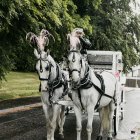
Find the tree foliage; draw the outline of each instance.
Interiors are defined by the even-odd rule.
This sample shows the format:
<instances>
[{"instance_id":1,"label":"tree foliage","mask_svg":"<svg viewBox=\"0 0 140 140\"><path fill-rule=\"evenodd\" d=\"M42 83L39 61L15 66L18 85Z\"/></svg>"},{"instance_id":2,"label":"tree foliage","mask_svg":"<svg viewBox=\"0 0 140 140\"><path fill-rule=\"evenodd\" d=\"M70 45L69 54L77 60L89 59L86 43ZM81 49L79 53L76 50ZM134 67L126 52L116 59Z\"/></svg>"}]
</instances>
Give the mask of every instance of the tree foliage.
<instances>
[{"instance_id":1,"label":"tree foliage","mask_svg":"<svg viewBox=\"0 0 140 140\"><path fill-rule=\"evenodd\" d=\"M88 15L91 19L91 23L93 27L94 31L93 34L90 35L93 42L93 49L104 50L106 50L121 51L123 55L124 66L125 70L129 69L132 66L138 64L140 60L138 55L140 47L139 45L140 33L140 18L136 15L133 12L129 4L130 4L131 0L124 0L126 1L121 0L117 1L118 0L106 0L98 1L98 8L91 3L94 1L89 1L81 5L78 0L75 0L76 5L78 5L79 9L79 14L84 15Z\"/></svg>"},{"instance_id":2,"label":"tree foliage","mask_svg":"<svg viewBox=\"0 0 140 140\"><path fill-rule=\"evenodd\" d=\"M34 63L33 48L28 45L25 39L26 33L31 31L38 34L42 28L49 30L54 36L56 41L50 41L50 45L47 47L51 49L52 54L56 60L60 61L67 49L67 45L66 34L76 27L82 27L87 35L90 39L93 44L92 49L122 51L124 60L125 68L126 69L130 68L132 65L139 64L139 55L140 25L140 17L134 14L133 13L130 6L129 7L130 0L90 0L29 0L1 0L0 3L0 54L0 78L3 78L7 70L30 71L34 71Z\"/></svg>"}]
</instances>

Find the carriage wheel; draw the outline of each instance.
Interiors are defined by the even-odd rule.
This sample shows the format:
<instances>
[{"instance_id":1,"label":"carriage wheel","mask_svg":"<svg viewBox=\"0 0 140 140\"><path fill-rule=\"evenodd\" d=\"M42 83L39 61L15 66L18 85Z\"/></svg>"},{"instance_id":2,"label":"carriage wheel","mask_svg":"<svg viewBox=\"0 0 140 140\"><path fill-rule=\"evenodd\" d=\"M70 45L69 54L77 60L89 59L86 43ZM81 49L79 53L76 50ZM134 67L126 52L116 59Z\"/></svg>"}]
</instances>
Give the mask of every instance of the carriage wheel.
<instances>
[{"instance_id":1,"label":"carriage wheel","mask_svg":"<svg viewBox=\"0 0 140 140\"><path fill-rule=\"evenodd\" d=\"M119 108L117 106L116 109L114 111L114 134L116 137L119 127Z\"/></svg>"}]
</instances>

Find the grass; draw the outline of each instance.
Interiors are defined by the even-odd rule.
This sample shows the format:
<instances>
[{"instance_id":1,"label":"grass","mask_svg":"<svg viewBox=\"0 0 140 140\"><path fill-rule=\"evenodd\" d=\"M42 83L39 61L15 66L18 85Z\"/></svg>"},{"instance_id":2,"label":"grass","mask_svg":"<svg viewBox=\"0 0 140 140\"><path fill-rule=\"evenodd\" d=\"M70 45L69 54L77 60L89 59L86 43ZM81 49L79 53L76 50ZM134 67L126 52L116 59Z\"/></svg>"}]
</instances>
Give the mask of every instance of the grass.
<instances>
[{"instance_id":1,"label":"grass","mask_svg":"<svg viewBox=\"0 0 140 140\"><path fill-rule=\"evenodd\" d=\"M39 96L39 91L38 93L39 86L39 82L38 77L36 73L32 73L16 72L11 72L6 75L7 82L3 80L0 87L0 101L10 99L20 98L32 96Z\"/></svg>"}]
</instances>

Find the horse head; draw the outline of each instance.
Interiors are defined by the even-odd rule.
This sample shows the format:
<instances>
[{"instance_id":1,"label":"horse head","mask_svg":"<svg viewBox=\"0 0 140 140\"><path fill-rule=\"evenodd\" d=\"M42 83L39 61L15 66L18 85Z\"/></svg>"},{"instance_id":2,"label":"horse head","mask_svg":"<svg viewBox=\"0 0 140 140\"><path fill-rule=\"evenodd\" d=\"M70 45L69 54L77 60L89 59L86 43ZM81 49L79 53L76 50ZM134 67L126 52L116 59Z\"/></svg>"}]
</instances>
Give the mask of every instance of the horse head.
<instances>
[{"instance_id":1,"label":"horse head","mask_svg":"<svg viewBox=\"0 0 140 140\"><path fill-rule=\"evenodd\" d=\"M80 51L75 50L71 50L68 56L68 63L70 75L72 81L72 85L73 87L77 87L80 83L81 76L82 62L82 58L80 52Z\"/></svg>"},{"instance_id":2,"label":"horse head","mask_svg":"<svg viewBox=\"0 0 140 140\"><path fill-rule=\"evenodd\" d=\"M44 29L43 28L38 36L35 34L31 32L27 33L26 38L27 42L28 40L29 42L33 47L37 47L38 51L44 51L46 45L47 47L49 43L49 37L52 37L54 41L55 41L55 40L52 34L50 33L48 33L50 32Z\"/></svg>"},{"instance_id":3,"label":"horse head","mask_svg":"<svg viewBox=\"0 0 140 140\"><path fill-rule=\"evenodd\" d=\"M43 51L40 52L39 53L37 49L34 49L34 55L36 56L37 60L36 65L36 69L38 73L39 77L39 79L41 82L41 91L47 91L48 89L47 84L48 86L48 82L50 79L51 71L53 66L55 65L53 64L54 62L51 56L50 57L50 53L48 49L47 52Z\"/></svg>"}]
</instances>

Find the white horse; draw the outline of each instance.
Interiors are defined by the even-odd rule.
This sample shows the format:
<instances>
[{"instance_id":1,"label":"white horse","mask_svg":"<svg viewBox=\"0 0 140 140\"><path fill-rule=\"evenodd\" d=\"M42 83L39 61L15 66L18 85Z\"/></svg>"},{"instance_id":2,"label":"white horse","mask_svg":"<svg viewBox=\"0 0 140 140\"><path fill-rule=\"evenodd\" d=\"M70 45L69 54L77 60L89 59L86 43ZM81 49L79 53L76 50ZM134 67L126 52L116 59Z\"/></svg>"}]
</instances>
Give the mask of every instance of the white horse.
<instances>
[{"instance_id":1,"label":"white horse","mask_svg":"<svg viewBox=\"0 0 140 140\"><path fill-rule=\"evenodd\" d=\"M81 122L82 120L81 113L82 115L82 110L86 111L88 116L87 119L87 130L88 140L91 140L92 126L93 119L95 110L95 108L98 108L101 122L100 132L97 138L97 140L102 140L103 136L103 130L106 129L108 130L108 140L112 140L112 123L114 112L115 107L114 105L115 99L116 83L117 81L114 75L108 72L104 72L101 74L104 81L105 88L105 92L104 93L101 89L102 86L100 81L96 76L93 69L91 69L87 62L83 60L83 56L81 55L79 50L77 48L77 43L79 47L80 46L79 42L79 38L71 36L70 37L70 52L68 56L68 61L70 76L71 76L72 96L73 102L75 106L74 107L76 116L77 130L77 140L81 140L81 134L82 126ZM72 40L74 37L74 41Z\"/></svg>"},{"instance_id":2,"label":"white horse","mask_svg":"<svg viewBox=\"0 0 140 140\"><path fill-rule=\"evenodd\" d=\"M57 125L59 129L59 135L62 140L64 137L63 131L63 127L65 120L65 106L58 105L53 103L60 99L59 98L63 97L64 92L66 92L67 88L67 84L64 77L63 78L62 72L59 66L54 60L49 53L49 51L45 52L44 50L45 46L45 41L49 39L47 38L46 40L47 35L47 31L44 37L43 36L39 37L34 34L30 32L27 36L26 38L32 43L37 45L38 49L34 49L34 54L36 57L37 58L36 69L38 73L40 81L41 87L41 98L42 102L43 110L45 114L46 119L47 131L47 140L54 140L54 135L56 128ZM43 30L44 32L46 31L44 30Z\"/></svg>"},{"instance_id":3,"label":"white horse","mask_svg":"<svg viewBox=\"0 0 140 140\"><path fill-rule=\"evenodd\" d=\"M45 115L47 123L47 140L54 140L54 133L56 128L57 122L59 127L59 132L60 138L64 138L63 131L63 127L65 120L65 106L57 105L59 104L54 104L54 101L58 101L60 97L62 97L65 90L65 85L64 80L62 76L62 72L59 66L49 54L45 52L42 52L40 55L35 49L34 53L38 61L36 64L36 70L38 71L40 82L41 80L41 97L43 108Z\"/></svg>"}]
</instances>

